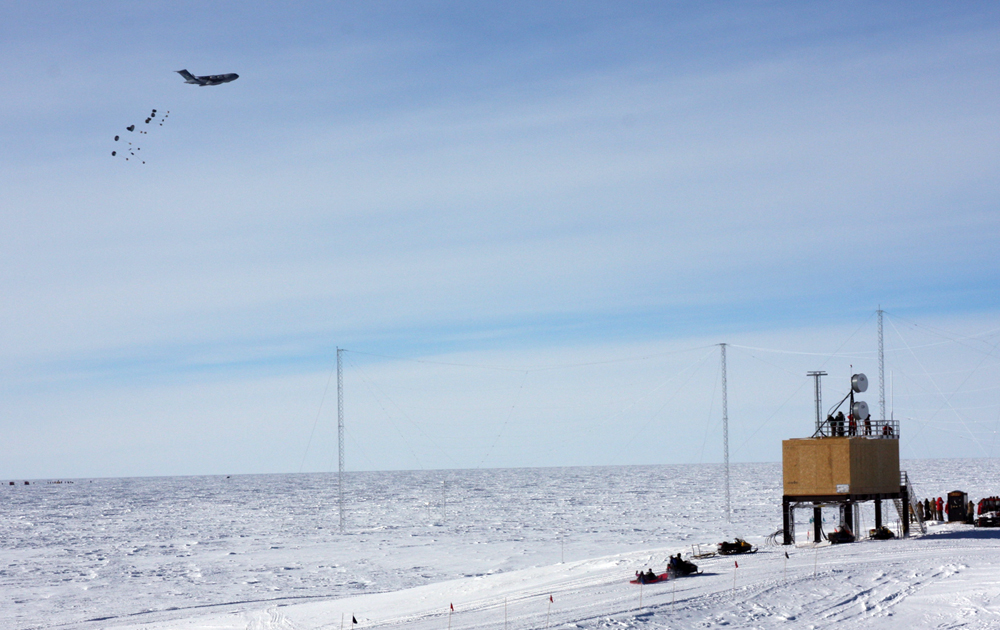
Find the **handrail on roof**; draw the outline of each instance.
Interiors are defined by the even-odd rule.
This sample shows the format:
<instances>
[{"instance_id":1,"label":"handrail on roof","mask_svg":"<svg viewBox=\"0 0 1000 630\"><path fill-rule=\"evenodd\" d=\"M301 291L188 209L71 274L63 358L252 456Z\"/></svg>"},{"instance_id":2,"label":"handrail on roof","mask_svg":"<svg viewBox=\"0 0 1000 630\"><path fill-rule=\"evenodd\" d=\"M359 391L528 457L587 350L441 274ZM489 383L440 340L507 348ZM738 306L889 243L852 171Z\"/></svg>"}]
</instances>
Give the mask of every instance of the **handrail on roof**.
<instances>
[{"instance_id":1,"label":"handrail on roof","mask_svg":"<svg viewBox=\"0 0 1000 630\"><path fill-rule=\"evenodd\" d=\"M852 427L847 419L840 421L831 417L822 423L812 437L862 437L872 439L899 439L899 421L893 420L867 420L858 422Z\"/></svg>"}]
</instances>

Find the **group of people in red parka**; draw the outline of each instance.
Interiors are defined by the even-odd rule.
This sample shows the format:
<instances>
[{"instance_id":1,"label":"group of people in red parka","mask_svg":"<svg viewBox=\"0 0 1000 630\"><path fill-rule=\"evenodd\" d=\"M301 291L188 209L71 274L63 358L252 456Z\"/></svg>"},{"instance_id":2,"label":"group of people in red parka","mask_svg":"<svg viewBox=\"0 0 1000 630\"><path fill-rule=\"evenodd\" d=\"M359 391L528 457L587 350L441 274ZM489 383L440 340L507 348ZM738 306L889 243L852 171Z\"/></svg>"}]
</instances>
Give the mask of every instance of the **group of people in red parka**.
<instances>
[{"instance_id":1,"label":"group of people in red parka","mask_svg":"<svg viewBox=\"0 0 1000 630\"><path fill-rule=\"evenodd\" d=\"M918 500L917 504L921 509L921 520L936 520L940 521L944 520L944 500L940 497L933 500L925 499L921 504Z\"/></svg>"}]
</instances>

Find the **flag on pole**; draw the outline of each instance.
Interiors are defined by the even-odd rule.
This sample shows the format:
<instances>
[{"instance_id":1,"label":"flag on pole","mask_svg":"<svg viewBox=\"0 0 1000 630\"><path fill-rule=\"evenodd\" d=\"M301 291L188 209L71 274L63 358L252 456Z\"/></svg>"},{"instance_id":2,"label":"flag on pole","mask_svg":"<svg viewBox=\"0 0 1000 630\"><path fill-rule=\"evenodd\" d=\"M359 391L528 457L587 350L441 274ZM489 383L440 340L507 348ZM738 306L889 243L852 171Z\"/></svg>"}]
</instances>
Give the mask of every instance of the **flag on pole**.
<instances>
[{"instance_id":1,"label":"flag on pole","mask_svg":"<svg viewBox=\"0 0 1000 630\"><path fill-rule=\"evenodd\" d=\"M452 602L450 605L450 609L453 613L454 610L454 607Z\"/></svg>"},{"instance_id":2,"label":"flag on pole","mask_svg":"<svg viewBox=\"0 0 1000 630\"><path fill-rule=\"evenodd\" d=\"M739 569L738 568L738 561L735 561L735 568Z\"/></svg>"},{"instance_id":3,"label":"flag on pole","mask_svg":"<svg viewBox=\"0 0 1000 630\"><path fill-rule=\"evenodd\" d=\"M787 550L785 553L784 551L785 558L788 559L789 559L789 556Z\"/></svg>"},{"instance_id":4,"label":"flag on pole","mask_svg":"<svg viewBox=\"0 0 1000 630\"><path fill-rule=\"evenodd\" d=\"M353 614L352 617L352 624L356 624L359 622L356 619L356 618Z\"/></svg>"},{"instance_id":5,"label":"flag on pole","mask_svg":"<svg viewBox=\"0 0 1000 630\"><path fill-rule=\"evenodd\" d=\"M553 604L553 598L551 594L549 598L551 604L552 602Z\"/></svg>"}]
</instances>

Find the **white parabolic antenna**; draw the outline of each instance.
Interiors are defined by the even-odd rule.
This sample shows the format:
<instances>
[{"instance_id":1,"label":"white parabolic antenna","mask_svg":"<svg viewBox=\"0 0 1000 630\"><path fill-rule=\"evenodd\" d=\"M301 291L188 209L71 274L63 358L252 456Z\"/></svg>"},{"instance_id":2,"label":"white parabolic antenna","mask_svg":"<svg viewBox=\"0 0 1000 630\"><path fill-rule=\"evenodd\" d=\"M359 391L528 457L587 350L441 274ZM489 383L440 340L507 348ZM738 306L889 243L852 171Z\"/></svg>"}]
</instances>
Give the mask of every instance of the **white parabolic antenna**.
<instances>
[{"instance_id":1,"label":"white parabolic antenna","mask_svg":"<svg viewBox=\"0 0 1000 630\"><path fill-rule=\"evenodd\" d=\"M862 393L866 391L868 387L868 379L863 373L859 373L852 376L851 382L853 390L858 393Z\"/></svg>"},{"instance_id":2,"label":"white parabolic antenna","mask_svg":"<svg viewBox=\"0 0 1000 630\"><path fill-rule=\"evenodd\" d=\"M852 411L853 417L858 420L863 420L869 416L869 409L867 403L863 401L858 401L854 403Z\"/></svg>"}]
</instances>

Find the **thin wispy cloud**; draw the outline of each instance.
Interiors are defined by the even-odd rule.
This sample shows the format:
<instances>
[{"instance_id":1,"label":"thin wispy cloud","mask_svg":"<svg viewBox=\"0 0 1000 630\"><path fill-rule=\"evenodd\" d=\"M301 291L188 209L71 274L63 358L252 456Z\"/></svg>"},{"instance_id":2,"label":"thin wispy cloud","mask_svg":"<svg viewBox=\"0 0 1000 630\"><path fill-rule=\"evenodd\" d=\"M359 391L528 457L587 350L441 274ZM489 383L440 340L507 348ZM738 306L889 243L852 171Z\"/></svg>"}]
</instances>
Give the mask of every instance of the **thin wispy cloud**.
<instances>
[{"instance_id":1,"label":"thin wispy cloud","mask_svg":"<svg viewBox=\"0 0 1000 630\"><path fill-rule=\"evenodd\" d=\"M472 10L460 4L313 6L306 9L151 7L131 11L111 2L54 14L44 7L12 11L0 30L0 51L19 62L0 69L0 89L12 96L0 111L0 138L4 143L0 243L0 367L8 383L3 422L20 423L66 413L76 396L86 396L93 412L67 412L109 437L125 422L158 427L182 416L234 423L257 407L207 401L222 390L295 387L325 372L334 345L408 357L504 352L628 354L625 350L727 341L732 335L765 334L786 348L808 328L831 337L819 348L837 347L844 323L865 319L880 305L916 317L945 317L952 327L972 330L996 313L997 172L998 16L990 7L786 4L752 7L705 5L516 4ZM147 137L147 165L111 161L112 138L151 107L171 111L170 123ZM477 423L457 433L497 444L484 465L615 463L585 440L576 454L523 459ZM186 85L173 71L185 66L197 73L238 71L239 81L210 89ZM772 458L776 432L762 428L742 452L750 459ZM597 371L579 378L604 406L620 404ZM145 472L207 471L203 454ZM529 378L521 405L557 408ZM441 378L460 392L506 409L509 401L476 395L471 384ZM166 416L136 401L134 414L122 409L146 395L172 411ZM643 463L655 455L624 450L621 462ZM246 470L287 469L281 458ZM710 379L698 386L702 399L714 392ZM143 471L140 458L115 470ZM456 407L446 425L469 415Z\"/></svg>"}]
</instances>

